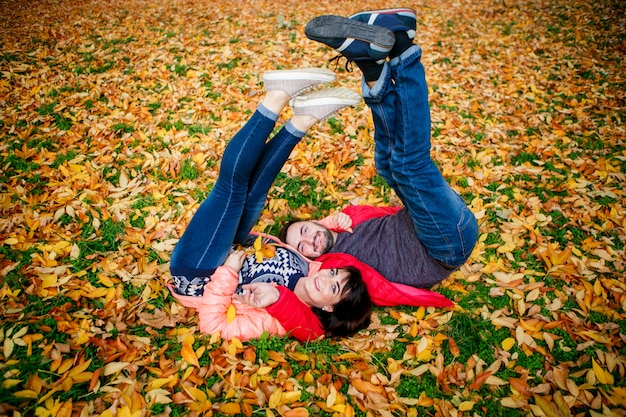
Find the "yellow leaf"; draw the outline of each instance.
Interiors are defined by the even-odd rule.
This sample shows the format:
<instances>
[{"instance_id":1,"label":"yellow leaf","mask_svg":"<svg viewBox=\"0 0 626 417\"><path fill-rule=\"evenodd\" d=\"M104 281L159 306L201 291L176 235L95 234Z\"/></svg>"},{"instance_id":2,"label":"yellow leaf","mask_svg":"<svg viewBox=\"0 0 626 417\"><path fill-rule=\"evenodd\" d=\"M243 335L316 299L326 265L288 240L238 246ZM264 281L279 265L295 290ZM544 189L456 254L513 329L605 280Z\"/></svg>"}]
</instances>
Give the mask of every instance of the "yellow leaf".
<instances>
[{"instance_id":1,"label":"yellow leaf","mask_svg":"<svg viewBox=\"0 0 626 417\"><path fill-rule=\"evenodd\" d=\"M130 363L128 362L113 362L104 366L104 369L103 374L106 376L114 374L130 365Z\"/></svg>"},{"instance_id":2,"label":"yellow leaf","mask_svg":"<svg viewBox=\"0 0 626 417\"><path fill-rule=\"evenodd\" d=\"M23 390L15 392L12 395L16 397L23 398L29 398L34 399L38 397L37 393L31 390Z\"/></svg>"},{"instance_id":3,"label":"yellow leaf","mask_svg":"<svg viewBox=\"0 0 626 417\"><path fill-rule=\"evenodd\" d=\"M106 287L113 287L115 284L109 277L103 274L98 274L98 276L97 276L100 283Z\"/></svg>"},{"instance_id":4,"label":"yellow leaf","mask_svg":"<svg viewBox=\"0 0 626 417\"><path fill-rule=\"evenodd\" d=\"M301 395L301 391L290 391L284 393L283 398L286 403L292 403L300 400Z\"/></svg>"},{"instance_id":5,"label":"yellow leaf","mask_svg":"<svg viewBox=\"0 0 626 417\"><path fill-rule=\"evenodd\" d=\"M7 379L2 382L2 388L7 389L11 388L21 383L22 381L18 379Z\"/></svg>"},{"instance_id":6,"label":"yellow leaf","mask_svg":"<svg viewBox=\"0 0 626 417\"><path fill-rule=\"evenodd\" d=\"M189 387L184 387L184 389L193 400L200 402L206 402L208 398L206 393L196 387L188 386Z\"/></svg>"},{"instance_id":7,"label":"yellow leaf","mask_svg":"<svg viewBox=\"0 0 626 417\"><path fill-rule=\"evenodd\" d=\"M475 403L473 402L475 401L465 401L461 403L458 408L459 411L468 411L472 409Z\"/></svg>"},{"instance_id":8,"label":"yellow leaf","mask_svg":"<svg viewBox=\"0 0 626 417\"><path fill-rule=\"evenodd\" d=\"M600 366L595 360L596 359L592 359L592 361L593 371L598 381L603 384L612 385L614 384L614 379L610 372L604 370Z\"/></svg>"},{"instance_id":9,"label":"yellow leaf","mask_svg":"<svg viewBox=\"0 0 626 417\"><path fill-rule=\"evenodd\" d=\"M192 346L191 345L183 344L181 348L181 354L184 360L189 364L194 366L199 367L199 364L198 359Z\"/></svg>"},{"instance_id":10,"label":"yellow leaf","mask_svg":"<svg viewBox=\"0 0 626 417\"><path fill-rule=\"evenodd\" d=\"M91 359L83 363L76 366L69 372L69 376L73 378L77 375L82 373L88 368L91 363Z\"/></svg>"},{"instance_id":11,"label":"yellow leaf","mask_svg":"<svg viewBox=\"0 0 626 417\"><path fill-rule=\"evenodd\" d=\"M92 377L93 373L91 372L83 372L75 375L71 378L73 382L80 383L90 381Z\"/></svg>"},{"instance_id":12,"label":"yellow leaf","mask_svg":"<svg viewBox=\"0 0 626 417\"><path fill-rule=\"evenodd\" d=\"M238 338L234 337L232 338L231 339L231 345L235 347L237 349L241 349L243 348L243 344L242 343Z\"/></svg>"},{"instance_id":13,"label":"yellow leaf","mask_svg":"<svg viewBox=\"0 0 626 417\"><path fill-rule=\"evenodd\" d=\"M67 392L72 388L74 384L72 379L70 378L66 378L61 381L61 387L63 390L63 391Z\"/></svg>"},{"instance_id":14,"label":"yellow leaf","mask_svg":"<svg viewBox=\"0 0 626 417\"><path fill-rule=\"evenodd\" d=\"M330 408L331 407L336 403L338 393L334 386L332 384L330 387L330 392L326 399L326 406Z\"/></svg>"},{"instance_id":15,"label":"yellow leaf","mask_svg":"<svg viewBox=\"0 0 626 417\"><path fill-rule=\"evenodd\" d=\"M537 395L534 395L535 404L544 412L547 417L561 417L555 405L545 398Z\"/></svg>"},{"instance_id":16,"label":"yellow leaf","mask_svg":"<svg viewBox=\"0 0 626 417\"><path fill-rule=\"evenodd\" d=\"M298 361L305 361L309 360L309 355L301 352L290 352L289 355L291 357L295 360Z\"/></svg>"},{"instance_id":17,"label":"yellow leaf","mask_svg":"<svg viewBox=\"0 0 626 417\"><path fill-rule=\"evenodd\" d=\"M421 306L420 306L414 314L415 317L419 320L423 320L423 319L425 316L425 311L426 313L425 307Z\"/></svg>"},{"instance_id":18,"label":"yellow leaf","mask_svg":"<svg viewBox=\"0 0 626 417\"><path fill-rule=\"evenodd\" d=\"M6 239L5 239L4 243L8 245L14 245L20 242L19 241L17 238L8 238Z\"/></svg>"},{"instance_id":19,"label":"yellow leaf","mask_svg":"<svg viewBox=\"0 0 626 417\"><path fill-rule=\"evenodd\" d=\"M272 394L269 399L268 403L269 407L274 408L276 408L281 405L282 393L282 389L278 388Z\"/></svg>"},{"instance_id":20,"label":"yellow leaf","mask_svg":"<svg viewBox=\"0 0 626 417\"><path fill-rule=\"evenodd\" d=\"M157 378L151 381L147 388L148 391L158 389L176 379L174 376L171 376L167 378Z\"/></svg>"},{"instance_id":21,"label":"yellow leaf","mask_svg":"<svg viewBox=\"0 0 626 417\"><path fill-rule=\"evenodd\" d=\"M4 342L3 347L4 357L6 358L10 357L13 351L15 345L12 339L5 339Z\"/></svg>"},{"instance_id":22,"label":"yellow leaf","mask_svg":"<svg viewBox=\"0 0 626 417\"><path fill-rule=\"evenodd\" d=\"M129 407L127 406L123 406L117 409L116 417L131 417L131 411Z\"/></svg>"},{"instance_id":23,"label":"yellow leaf","mask_svg":"<svg viewBox=\"0 0 626 417\"><path fill-rule=\"evenodd\" d=\"M326 171L327 169L327 176L328 178L332 178L334 175L336 170L335 169L335 164L331 161L330 160L327 164Z\"/></svg>"},{"instance_id":24,"label":"yellow leaf","mask_svg":"<svg viewBox=\"0 0 626 417\"><path fill-rule=\"evenodd\" d=\"M108 290L108 288L100 287L92 290L87 294L85 295L89 298L98 298L103 297L107 294Z\"/></svg>"},{"instance_id":25,"label":"yellow leaf","mask_svg":"<svg viewBox=\"0 0 626 417\"><path fill-rule=\"evenodd\" d=\"M268 366L263 366L259 368L257 372L258 375L264 375L269 373L270 371L271 373L272 368Z\"/></svg>"},{"instance_id":26,"label":"yellow leaf","mask_svg":"<svg viewBox=\"0 0 626 417\"><path fill-rule=\"evenodd\" d=\"M195 341L193 334L188 334L183 337L182 344L185 345L192 346Z\"/></svg>"},{"instance_id":27,"label":"yellow leaf","mask_svg":"<svg viewBox=\"0 0 626 417\"><path fill-rule=\"evenodd\" d=\"M562 416L567 417L571 417L571 414L570 409L565 400L561 392L560 391L556 391L553 396L553 400L557 407L557 408Z\"/></svg>"},{"instance_id":28,"label":"yellow leaf","mask_svg":"<svg viewBox=\"0 0 626 417\"><path fill-rule=\"evenodd\" d=\"M427 337L422 337L418 343L417 344L417 352L420 353L426 350L429 346L429 341Z\"/></svg>"},{"instance_id":29,"label":"yellow leaf","mask_svg":"<svg viewBox=\"0 0 626 417\"><path fill-rule=\"evenodd\" d=\"M262 246L262 238L260 235L255 239L254 243L254 247L255 251L260 251Z\"/></svg>"},{"instance_id":30,"label":"yellow leaf","mask_svg":"<svg viewBox=\"0 0 626 417\"><path fill-rule=\"evenodd\" d=\"M233 304L230 304L227 310L227 315L226 313L227 321L229 324L233 322L233 321L236 317L237 313L236 309Z\"/></svg>"},{"instance_id":31,"label":"yellow leaf","mask_svg":"<svg viewBox=\"0 0 626 417\"><path fill-rule=\"evenodd\" d=\"M502 341L502 345L501 343L503 349L508 352L515 344L515 339L510 337Z\"/></svg>"},{"instance_id":32,"label":"yellow leaf","mask_svg":"<svg viewBox=\"0 0 626 417\"><path fill-rule=\"evenodd\" d=\"M40 277L42 280L41 286L44 288L48 288L53 287L57 285L57 280L58 278L56 274L42 274Z\"/></svg>"},{"instance_id":33,"label":"yellow leaf","mask_svg":"<svg viewBox=\"0 0 626 417\"><path fill-rule=\"evenodd\" d=\"M515 242L508 242L500 246L496 249L498 253L505 253L513 251L517 246L517 243Z\"/></svg>"},{"instance_id":34,"label":"yellow leaf","mask_svg":"<svg viewBox=\"0 0 626 417\"><path fill-rule=\"evenodd\" d=\"M169 397L170 393L168 390L162 389L161 388L157 389L149 390L145 395L146 400L151 403L167 404L172 402L173 400Z\"/></svg>"},{"instance_id":35,"label":"yellow leaf","mask_svg":"<svg viewBox=\"0 0 626 417\"><path fill-rule=\"evenodd\" d=\"M315 380L314 376L312 375L310 371L307 371L303 379L305 383L309 385L313 383Z\"/></svg>"},{"instance_id":36,"label":"yellow leaf","mask_svg":"<svg viewBox=\"0 0 626 417\"><path fill-rule=\"evenodd\" d=\"M362 360L363 358L364 357L360 354L355 352L348 352L338 356L338 359L343 360Z\"/></svg>"},{"instance_id":37,"label":"yellow leaf","mask_svg":"<svg viewBox=\"0 0 626 417\"><path fill-rule=\"evenodd\" d=\"M74 362L74 359L70 358L66 358L68 359L63 360L60 364L57 371L59 374L63 374L64 373L68 370L70 369Z\"/></svg>"}]
</instances>

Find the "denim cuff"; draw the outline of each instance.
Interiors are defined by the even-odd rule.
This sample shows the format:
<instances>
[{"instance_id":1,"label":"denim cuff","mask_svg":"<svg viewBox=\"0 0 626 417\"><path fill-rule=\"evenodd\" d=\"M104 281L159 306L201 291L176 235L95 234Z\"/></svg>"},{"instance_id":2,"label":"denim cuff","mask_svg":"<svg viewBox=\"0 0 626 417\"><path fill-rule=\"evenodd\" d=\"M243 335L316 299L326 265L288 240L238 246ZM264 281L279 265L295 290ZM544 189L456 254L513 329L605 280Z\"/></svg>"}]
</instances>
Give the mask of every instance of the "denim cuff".
<instances>
[{"instance_id":1,"label":"denim cuff","mask_svg":"<svg viewBox=\"0 0 626 417\"><path fill-rule=\"evenodd\" d=\"M275 122L279 119L279 115L268 109L261 103L257 106L257 111L263 116Z\"/></svg>"},{"instance_id":2,"label":"denim cuff","mask_svg":"<svg viewBox=\"0 0 626 417\"><path fill-rule=\"evenodd\" d=\"M362 80L362 94L364 98L374 98L379 97L381 93L384 89L387 81L390 75L390 71L389 64L385 61L381 74L376 82L371 89L363 77Z\"/></svg>"},{"instance_id":3,"label":"denim cuff","mask_svg":"<svg viewBox=\"0 0 626 417\"><path fill-rule=\"evenodd\" d=\"M291 122L291 120L287 121L284 127L288 133L297 138L301 138L305 136L306 132L301 131L296 128Z\"/></svg>"},{"instance_id":4,"label":"denim cuff","mask_svg":"<svg viewBox=\"0 0 626 417\"><path fill-rule=\"evenodd\" d=\"M422 51L421 47L417 44L413 44L413 45L403 52L401 55L390 60L389 63L392 66L399 66L402 62L407 60L415 56L421 57Z\"/></svg>"}]
</instances>

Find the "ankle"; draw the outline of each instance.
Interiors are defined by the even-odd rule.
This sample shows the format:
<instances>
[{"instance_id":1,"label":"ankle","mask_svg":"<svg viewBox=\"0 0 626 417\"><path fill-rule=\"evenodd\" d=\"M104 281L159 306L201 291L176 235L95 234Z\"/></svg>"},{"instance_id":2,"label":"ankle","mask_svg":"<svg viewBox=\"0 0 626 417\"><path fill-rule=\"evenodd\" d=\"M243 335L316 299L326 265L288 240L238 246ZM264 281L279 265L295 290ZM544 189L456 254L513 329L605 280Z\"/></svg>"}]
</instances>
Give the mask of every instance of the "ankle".
<instances>
[{"instance_id":1,"label":"ankle","mask_svg":"<svg viewBox=\"0 0 626 417\"><path fill-rule=\"evenodd\" d=\"M285 92L281 90L273 90L267 92L264 98L261 103L269 110L276 114L280 114L283 108L288 104L291 98L292 97Z\"/></svg>"},{"instance_id":2,"label":"ankle","mask_svg":"<svg viewBox=\"0 0 626 417\"><path fill-rule=\"evenodd\" d=\"M377 81L382 73L384 66L384 64L369 60L364 60L360 61L353 61L358 66L362 73L366 82L373 82Z\"/></svg>"},{"instance_id":3,"label":"ankle","mask_svg":"<svg viewBox=\"0 0 626 417\"><path fill-rule=\"evenodd\" d=\"M291 124L298 130L302 132L306 132L318 122L320 121L313 116L309 115L294 115L290 120Z\"/></svg>"}]
</instances>

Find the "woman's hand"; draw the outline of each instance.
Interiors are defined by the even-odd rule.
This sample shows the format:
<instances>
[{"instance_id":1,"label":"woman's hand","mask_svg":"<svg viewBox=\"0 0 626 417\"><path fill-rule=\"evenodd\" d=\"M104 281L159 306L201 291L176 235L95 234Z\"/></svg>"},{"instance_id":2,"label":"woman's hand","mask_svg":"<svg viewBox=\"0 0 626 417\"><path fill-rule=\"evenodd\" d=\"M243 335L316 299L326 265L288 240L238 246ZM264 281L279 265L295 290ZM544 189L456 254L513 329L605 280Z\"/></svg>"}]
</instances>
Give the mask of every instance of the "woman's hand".
<instances>
[{"instance_id":1,"label":"woman's hand","mask_svg":"<svg viewBox=\"0 0 626 417\"><path fill-rule=\"evenodd\" d=\"M346 214L342 212L341 212L334 214L332 217L332 221L336 228L342 229L347 232L352 232L352 219Z\"/></svg>"},{"instance_id":2,"label":"woman's hand","mask_svg":"<svg viewBox=\"0 0 626 417\"><path fill-rule=\"evenodd\" d=\"M242 302L258 308L265 308L275 303L280 297L280 292L273 284L260 282L258 283L253 283L242 286L243 292L242 294L233 295L235 298Z\"/></svg>"},{"instance_id":3,"label":"woman's hand","mask_svg":"<svg viewBox=\"0 0 626 417\"><path fill-rule=\"evenodd\" d=\"M242 250L238 250L233 252L228 256L223 265L231 268L237 272L241 269L244 260L246 255L246 252Z\"/></svg>"}]
</instances>

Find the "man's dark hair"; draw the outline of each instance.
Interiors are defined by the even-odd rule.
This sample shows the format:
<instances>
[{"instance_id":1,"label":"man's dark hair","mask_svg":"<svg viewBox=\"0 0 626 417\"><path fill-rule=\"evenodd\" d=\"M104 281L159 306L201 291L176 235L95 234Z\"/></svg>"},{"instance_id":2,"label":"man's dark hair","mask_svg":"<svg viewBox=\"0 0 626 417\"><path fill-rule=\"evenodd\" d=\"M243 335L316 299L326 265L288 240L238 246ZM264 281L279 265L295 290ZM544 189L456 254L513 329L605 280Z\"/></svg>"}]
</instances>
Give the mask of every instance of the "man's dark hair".
<instances>
[{"instance_id":1,"label":"man's dark hair","mask_svg":"<svg viewBox=\"0 0 626 417\"><path fill-rule=\"evenodd\" d=\"M301 220L295 219L290 221L283 226L279 232L278 237L283 243L287 243L286 238L287 240L287 234L289 227L295 223L299 222Z\"/></svg>"},{"instance_id":2,"label":"man's dark hair","mask_svg":"<svg viewBox=\"0 0 626 417\"><path fill-rule=\"evenodd\" d=\"M326 337L345 337L350 336L363 329L369 326L373 305L360 271L356 267L350 266L338 268L339 270L348 272L348 279L342 290L342 298L334 307L332 312L325 311L320 308L313 307L312 309L319 319L326 333Z\"/></svg>"}]
</instances>

